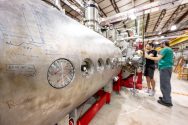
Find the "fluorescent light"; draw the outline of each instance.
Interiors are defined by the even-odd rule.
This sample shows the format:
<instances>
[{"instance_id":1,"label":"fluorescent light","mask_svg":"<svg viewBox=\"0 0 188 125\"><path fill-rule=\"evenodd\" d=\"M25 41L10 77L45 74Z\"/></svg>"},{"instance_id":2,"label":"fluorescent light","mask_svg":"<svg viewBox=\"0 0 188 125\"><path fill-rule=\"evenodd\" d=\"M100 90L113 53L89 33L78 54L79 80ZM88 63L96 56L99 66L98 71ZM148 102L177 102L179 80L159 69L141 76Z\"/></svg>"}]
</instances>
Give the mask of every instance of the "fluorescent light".
<instances>
[{"instance_id":1,"label":"fluorescent light","mask_svg":"<svg viewBox=\"0 0 188 125\"><path fill-rule=\"evenodd\" d=\"M173 31L177 29L176 25L172 25L171 27L171 31Z\"/></svg>"}]
</instances>

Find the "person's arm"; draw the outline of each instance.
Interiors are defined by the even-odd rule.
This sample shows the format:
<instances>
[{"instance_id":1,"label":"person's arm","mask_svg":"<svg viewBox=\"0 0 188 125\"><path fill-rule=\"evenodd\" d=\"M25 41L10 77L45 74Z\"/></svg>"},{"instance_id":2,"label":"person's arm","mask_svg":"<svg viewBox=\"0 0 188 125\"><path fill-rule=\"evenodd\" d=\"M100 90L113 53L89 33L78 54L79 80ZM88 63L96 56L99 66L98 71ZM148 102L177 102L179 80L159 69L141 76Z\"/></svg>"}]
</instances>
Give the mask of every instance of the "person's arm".
<instances>
[{"instance_id":1,"label":"person's arm","mask_svg":"<svg viewBox=\"0 0 188 125\"><path fill-rule=\"evenodd\" d=\"M146 52L145 54L145 58L152 60L156 60L154 61L160 60L163 56L164 55L159 55L156 57L152 57L154 56L148 55Z\"/></svg>"},{"instance_id":2,"label":"person's arm","mask_svg":"<svg viewBox=\"0 0 188 125\"><path fill-rule=\"evenodd\" d=\"M154 57L154 54L150 53L152 54L149 54L150 57Z\"/></svg>"},{"instance_id":3,"label":"person's arm","mask_svg":"<svg viewBox=\"0 0 188 125\"><path fill-rule=\"evenodd\" d=\"M161 50L160 53L160 55L159 53L157 57L151 57L147 54L146 53L146 58L156 61L160 60L161 59L168 53L168 49L165 49L165 48Z\"/></svg>"}]
</instances>

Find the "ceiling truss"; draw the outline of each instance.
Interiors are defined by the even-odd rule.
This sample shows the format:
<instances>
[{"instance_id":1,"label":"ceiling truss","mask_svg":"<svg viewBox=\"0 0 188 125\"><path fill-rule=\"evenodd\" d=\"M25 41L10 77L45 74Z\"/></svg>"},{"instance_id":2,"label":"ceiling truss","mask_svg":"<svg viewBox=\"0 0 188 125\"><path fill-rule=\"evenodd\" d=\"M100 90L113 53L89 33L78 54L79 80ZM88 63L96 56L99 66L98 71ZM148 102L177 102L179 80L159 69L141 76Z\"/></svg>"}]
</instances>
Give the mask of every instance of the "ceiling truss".
<instances>
[{"instance_id":1,"label":"ceiling truss","mask_svg":"<svg viewBox=\"0 0 188 125\"><path fill-rule=\"evenodd\" d=\"M165 33L166 29L167 31L169 27L173 24L174 24L175 21L177 17L181 12L182 11L186 8L186 4L181 4L183 5L179 5L177 9L176 9L167 21L162 28Z\"/></svg>"},{"instance_id":2,"label":"ceiling truss","mask_svg":"<svg viewBox=\"0 0 188 125\"><path fill-rule=\"evenodd\" d=\"M118 7L117 6L116 2L114 1L116 0L110 0L111 3L116 13L119 13L120 12Z\"/></svg>"},{"instance_id":3,"label":"ceiling truss","mask_svg":"<svg viewBox=\"0 0 188 125\"><path fill-rule=\"evenodd\" d=\"M153 32L156 31L156 30L165 16L166 12L166 9L163 9L161 12L159 17L153 29Z\"/></svg>"}]
</instances>

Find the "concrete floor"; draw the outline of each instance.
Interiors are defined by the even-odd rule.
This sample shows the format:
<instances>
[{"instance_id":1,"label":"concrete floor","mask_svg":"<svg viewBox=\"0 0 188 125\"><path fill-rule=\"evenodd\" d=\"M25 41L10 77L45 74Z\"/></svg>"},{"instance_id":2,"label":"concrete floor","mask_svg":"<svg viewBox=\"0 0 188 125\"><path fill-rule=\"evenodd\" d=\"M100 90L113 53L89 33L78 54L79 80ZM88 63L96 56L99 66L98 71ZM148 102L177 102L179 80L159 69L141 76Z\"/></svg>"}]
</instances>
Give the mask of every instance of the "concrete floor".
<instances>
[{"instance_id":1,"label":"concrete floor","mask_svg":"<svg viewBox=\"0 0 188 125\"><path fill-rule=\"evenodd\" d=\"M131 95L130 91L127 89L123 88L119 95L115 93L112 94L112 99L110 104L109 105L105 105L97 114L94 118L89 125L166 125L164 124L173 125L188 125L188 81L186 80L178 80L176 74L173 74L172 79L172 95L174 107L170 108L161 105L157 103L158 97L162 95L161 94L159 87L159 74L157 70L155 74L156 86L156 93L155 97L151 97L142 90L135 96ZM146 86L146 84L143 85Z\"/></svg>"}]
</instances>

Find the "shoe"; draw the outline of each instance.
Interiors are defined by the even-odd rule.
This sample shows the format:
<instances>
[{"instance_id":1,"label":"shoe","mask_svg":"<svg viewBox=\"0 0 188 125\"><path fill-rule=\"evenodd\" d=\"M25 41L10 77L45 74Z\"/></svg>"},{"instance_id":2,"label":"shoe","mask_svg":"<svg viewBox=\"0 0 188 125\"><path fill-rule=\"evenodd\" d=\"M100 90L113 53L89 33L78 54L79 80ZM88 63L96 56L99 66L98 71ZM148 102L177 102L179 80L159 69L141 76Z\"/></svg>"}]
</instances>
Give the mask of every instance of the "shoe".
<instances>
[{"instance_id":1,"label":"shoe","mask_svg":"<svg viewBox=\"0 0 188 125\"><path fill-rule=\"evenodd\" d=\"M162 100L158 100L157 102L162 105L169 107L172 107L174 105L171 103L167 103Z\"/></svg>"},{"instance_id":2,"label":"shoe","mask_svg":"<svg viewBox=\"0 0 188 125\"><path fill-rule=\"evenodd\" d=\"M146 88L145 93L150 93L151 89L147 89Z\"/></svg>"},{"instance_id":3,"label":"shoe","mask_svg":"<svg viewBox=\"0 0 188 125\"><path fill-rule=\"evenodd\" d=\"M149 95L150 96L154 96L155 94L155 90L150 90Z\"/></svg>"},{"instance_id":4,"label":"shoe","mask_svg":"<svg viewBox=\"0 0 188 125\"><path fill-rule=\"evenodd\" d=\"M162 100L164 98L160 97L159 96L159 100Z\"/></svg>"}]
</instances>

